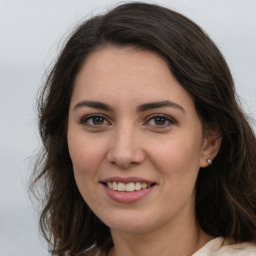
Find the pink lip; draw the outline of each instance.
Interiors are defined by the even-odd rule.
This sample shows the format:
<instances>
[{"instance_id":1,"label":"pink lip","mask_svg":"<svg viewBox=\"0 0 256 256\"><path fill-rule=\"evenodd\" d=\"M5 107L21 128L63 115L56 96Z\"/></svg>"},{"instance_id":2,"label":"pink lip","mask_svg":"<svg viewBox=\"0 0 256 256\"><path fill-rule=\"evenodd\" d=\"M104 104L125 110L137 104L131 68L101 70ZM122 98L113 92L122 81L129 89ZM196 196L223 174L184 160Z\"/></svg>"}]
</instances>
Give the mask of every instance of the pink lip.
<instances>
[{"instance_id":1,"label":"pink lip","mask_svg":"<svg viewBox=\"0 0 256 256\"><path fill-rule=\"evenodd\" d=\"M127 178L114 176L112 177L110 177L102 180L101 182L107 183L108 182L122 182L126 184L130 182L139 182L149 184L154 184L157 182L147 180L139 177L125 177Z\"/></svg>"},{"instance_id":2,"label":"pink lip","mask_svg":"<svg viewBox=\"0 0 256 256\"><path fill-rule=\"evenodd\" d=\"M103 187L107 195L113 200L120 203L132 203L137 201L147 196L152 190L155 186L152 186L146 189L142 189L137 191L131 192L122 192L110 189L106 185L102 184Z\"/></svg>"}]
</instances>

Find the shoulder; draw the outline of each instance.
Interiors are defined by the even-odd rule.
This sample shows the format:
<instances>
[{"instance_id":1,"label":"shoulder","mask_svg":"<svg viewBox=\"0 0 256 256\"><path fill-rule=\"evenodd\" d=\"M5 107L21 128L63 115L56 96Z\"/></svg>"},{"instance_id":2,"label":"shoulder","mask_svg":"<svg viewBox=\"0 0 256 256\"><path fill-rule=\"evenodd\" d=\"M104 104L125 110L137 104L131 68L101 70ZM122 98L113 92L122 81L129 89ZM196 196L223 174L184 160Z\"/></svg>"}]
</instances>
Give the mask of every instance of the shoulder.
<instances>
[{"instance_id":1,"label":"shoulder","mask_svg":"<svg viewBox=\"0 0 256 256\"><path fill-rule=\"evenodd\" d=\"M245 256L256 256L256 243L244 242L246 243L241 243L235 244L237 243L232 243L230 240L222 238L221 236L210 241L198 251L192 256Z\"/></svg>"},{"instance_id":2,"label":"shoulder","mask_svg":"<svg viewBox=\"0 0 256 256\"><path fill-rule=\"evenodd\" d=\"M105 256L106 254L107 253L98 248L93 248L91 249L90 249L85 252L84 252L83 256Z\"/></svg>"}]
</instances>

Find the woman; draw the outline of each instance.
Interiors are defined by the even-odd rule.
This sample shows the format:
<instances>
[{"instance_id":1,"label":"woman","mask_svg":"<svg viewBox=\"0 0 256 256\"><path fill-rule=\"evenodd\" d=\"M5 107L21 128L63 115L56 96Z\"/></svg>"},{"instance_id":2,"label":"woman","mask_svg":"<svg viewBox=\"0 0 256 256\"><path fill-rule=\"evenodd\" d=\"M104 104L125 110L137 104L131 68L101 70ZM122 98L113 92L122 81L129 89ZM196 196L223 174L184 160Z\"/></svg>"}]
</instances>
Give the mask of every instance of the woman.
<instances>
[{"instance_id":1,"label":"woman","mask_svg":"<svg viewBox=\"0 0 256 256\"><path fill-rule=\"evenodd\" d=\"M194 23L178 13L156 5L141 3L122 4L101 17L97 16L80 25L67 42L46 82L39 104L40 130L44 148L36 166L37 175L33 184L43 180L45 197L40 222L43 233L51 245L52 255L106 255L110 256L147 255L256 255L255 239L256 235L256 140L253 132L237 103L231 74L223 57L209 37Z\"/></svg>"}]
</instances>

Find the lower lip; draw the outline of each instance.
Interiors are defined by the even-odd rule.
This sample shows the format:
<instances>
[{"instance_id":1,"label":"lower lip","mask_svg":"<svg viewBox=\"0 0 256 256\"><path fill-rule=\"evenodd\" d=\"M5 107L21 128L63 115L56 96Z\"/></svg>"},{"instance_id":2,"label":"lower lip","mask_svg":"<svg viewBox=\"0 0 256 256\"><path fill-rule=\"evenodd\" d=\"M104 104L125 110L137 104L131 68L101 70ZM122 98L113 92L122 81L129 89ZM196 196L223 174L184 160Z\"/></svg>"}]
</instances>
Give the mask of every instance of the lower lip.
<instances>
[{"instance_id":1,"label":"lower lip","mask_svg":"<svg viewBox=\"0 0 256 256\"><path fill-rule=\"evenodd\" d=\"M152 190L154 186L149 187L149 188L136 191L132 192L122 192L110 189L105 185L102 184L104 188L106 193L112 200L122 203L130 203L135 202L147 196Z\"/></svg>"}]
</instances>

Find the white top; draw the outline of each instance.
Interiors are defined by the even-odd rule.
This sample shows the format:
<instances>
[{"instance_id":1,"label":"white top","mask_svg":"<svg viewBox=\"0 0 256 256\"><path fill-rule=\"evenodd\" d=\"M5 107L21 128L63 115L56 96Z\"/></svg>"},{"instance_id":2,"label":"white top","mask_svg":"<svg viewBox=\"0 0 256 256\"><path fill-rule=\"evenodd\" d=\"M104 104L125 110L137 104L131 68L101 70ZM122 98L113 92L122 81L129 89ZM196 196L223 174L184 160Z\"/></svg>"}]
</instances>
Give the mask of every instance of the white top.
<instances>
[{"instance_id":1,"label":"white top","mask_svg":"<svg viewBox=\"0 0 256 256\"><path fill-rule=\"evenodd\" d=\"M223 237L219 237L212 240L207 243L200 249L195 253L191 256L256 256L256 244L248 242L244 243L235 244L230 243L230 240L222 238Z\"/></svg>"},{"instance_id":2,"label":"white top","mask_svg":"<svg viewBox=\"0 0 256 256\"><path fill-rule=\"evenodd\" d=\"M230 242L230 240L222 238L223 237L219 237L212 240L207 243L200 249L191 256L256 256L256 244L248 242L244 243L235 244ZM106 252L99 251L98 249L94 248L85 253L85 256L105 256Z\"/></svg>"}]
</instances>

